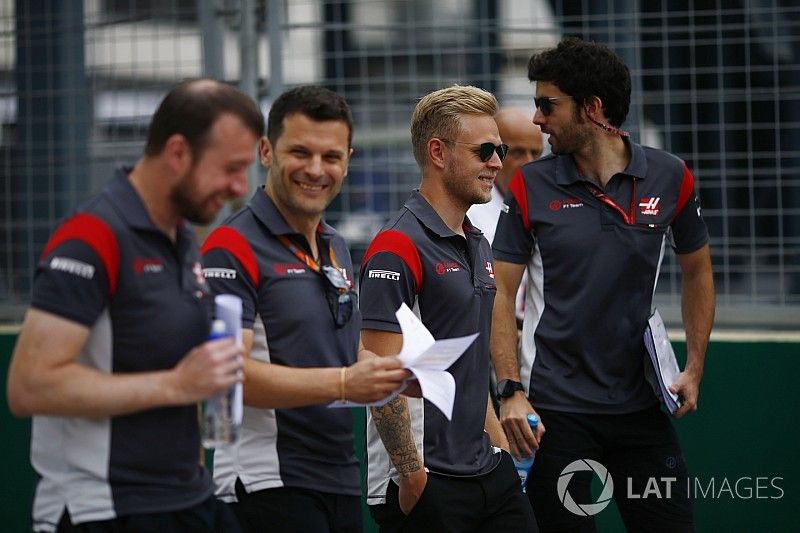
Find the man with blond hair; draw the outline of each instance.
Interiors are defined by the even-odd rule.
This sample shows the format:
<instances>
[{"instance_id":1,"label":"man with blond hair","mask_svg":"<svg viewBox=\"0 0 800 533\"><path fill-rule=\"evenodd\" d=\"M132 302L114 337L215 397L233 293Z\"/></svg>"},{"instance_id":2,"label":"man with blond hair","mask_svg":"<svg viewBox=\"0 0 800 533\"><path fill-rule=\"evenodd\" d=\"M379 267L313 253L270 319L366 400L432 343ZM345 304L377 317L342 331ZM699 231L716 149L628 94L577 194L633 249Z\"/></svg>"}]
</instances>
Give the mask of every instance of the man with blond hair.
<instances>
[{"instance_id":1,"label":"man with blond hair","mask_svg":"<svg viewBox=\"0 0 800 533\"><path fill-rule=\"evenodd\" d=\"M403 340L394 312L403 302L414 311L436 339L480 333L477 339L449 369L456 382L455 403L450 421L428 400L401 396L369 413L367 432L367 500L382 532L409 531L537 531L532 511L523 494L510 454L493 447L486 430L491 430L495 444L507 447L488 399L489 334L495 289L490 244L465 216L470 205L488 202L508 147L502 143L494 117L498 104L492 94L474 87L453 86L425 95L414 109L411 126L413 151L422 173L421 185L374 239L364 257L361 273L362 338L366 348L384 356L399 353Z\"/></svg>"}]
</instances>

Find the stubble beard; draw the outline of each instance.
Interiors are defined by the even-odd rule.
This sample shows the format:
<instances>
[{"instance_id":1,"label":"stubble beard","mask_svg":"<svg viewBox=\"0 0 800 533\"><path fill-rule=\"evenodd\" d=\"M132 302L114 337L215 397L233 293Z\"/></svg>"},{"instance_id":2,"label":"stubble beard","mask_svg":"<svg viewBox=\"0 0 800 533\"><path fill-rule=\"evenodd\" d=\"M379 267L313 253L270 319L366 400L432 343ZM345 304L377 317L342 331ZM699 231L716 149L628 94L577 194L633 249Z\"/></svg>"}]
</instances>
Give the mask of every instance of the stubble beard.
<instances>
[{"instance_id":1,"label":"stubble beard","mask_svg":"<svg viewBox=\"0 0 800 533\"><path fill-rule=\"evenodd\" d=\"M315 205L310 205L302 200L302 198L297 199L290 193L289 188L293 185L284 183L282 178L283 174L283 169L279 164L275 156L273 155L269 172L269 178L272 183L272 190L277 199L284 207L301 216L312 218L321 218L324 214L326 208L339 193L338 191L325 201L323 206L320 208ZM292 176L289 176L288 181L292 182Z\"/></svg>"},{"instance_id":2,"label":"stubble beard","mask_svg":"<svg viewBox=\"0 0 800 533\"><path fill-rule=\"evenodd\" d=\"M477 175L470 178L465 178L466 171L454 161L448 161L443 180L446 191L467 210L471 205L488 203L491 199L491 191L484 195L469 188L470 180L478 180Z\"/></svg>"},{"instance_id":3,"label":"stubble beard","mask_svg":"<svg viewBox=\"0 0 800 533\"><path fill-rule=\"evenodd\" d=\"M170 193L170 200L175 207L179 216L195 224L206 225L212 222L216 217L218 210L209 211L203 208L203 202L209 199L202 200L199 202L193 200L193 194L196 188L196 178L195 169L193 166Z\"/></svg>"}]
</instances>

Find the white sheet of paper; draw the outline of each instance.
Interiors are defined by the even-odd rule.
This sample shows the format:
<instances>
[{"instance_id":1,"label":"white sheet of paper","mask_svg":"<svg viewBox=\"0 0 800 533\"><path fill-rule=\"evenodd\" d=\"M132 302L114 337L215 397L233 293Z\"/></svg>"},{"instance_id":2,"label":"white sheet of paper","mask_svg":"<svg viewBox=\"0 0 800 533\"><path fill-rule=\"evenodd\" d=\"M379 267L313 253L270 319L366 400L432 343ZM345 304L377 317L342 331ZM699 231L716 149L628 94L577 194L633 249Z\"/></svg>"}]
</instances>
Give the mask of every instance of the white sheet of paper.
<instances>
[{"instance_id":1,"label":"white sheet of paper","mask_svg":"<svg viewBox=\"0 0 800 533\"><path fill-rule=\"evenodd\" d=\"M423 322L404 304L395 312L403 335L403 346L397 357L403 364L419 381L423 397L438 407L449 420L451 419L455 392L455 382L453 377L447 370L478 337L478 333L463 337L435 340ZM332 402L329 407L381 406L398 396L398 391L380 401L368 404L362 404L351 402Z\"/></svg>"},{"instance_id":2,"label":"white sheet of paper","mask_svg":"<svg viewBox=\"0 0 800 533\"><path fill-rule=\"evenodd\" d=\"M668 337L667 331L660 314L656 308L653 314L648 320L649 330L645 332L644 341L652 367L652 373L649 368L645 369L646 378L649 374L658 384L652 384L654 388L658 387L661 393L660 397L670 412L674 414L681 405L678 395L671 392L668 387L677 381L680 371L673 349Z\"/></svg>"},{"instance_id":3,"label":"white sheet of paper","mask_svg":"<svg viewBox=\"0 0 800 533\"><path fill-rule=\"evenodd\" d=\"M395 313L403 335L403 343L401 351L397 356L404 364L405 367L411 366L417 358L421 355L429 348L435 344L435 340L432 335L422 322L404 302Z\"/></svg>"},{"instance_id":4,"label":"white sheet of paper","mask_svg":"<svg viewBox=\"0 0 800 533\"><path fill-rule=\"evenodd\" d=\"M444 339L436 341L423 352L414 356L412 361L405 360L402 352L398 356L406 368L433 370L439 370L444 371L454 364L455 362L474 341L478 336L478 332L469 336Z\"/></svg>"},{"instance_id":5,"label":"white sheet of paper","mask_svg":"<svg viewBox=\"0 0 800 533\"><path fill-rule=\"evenodd\" d=\"M226 330L234 333L234 338L237 344L242 345L241 319L242 311L242 301L240 297L232 294L220 294L215 297L215 318L225 321ZM232 415L234 423L241 424L243 417L243 391L241 383L237 383L234 387L234 391L232 411Z\"/></svg>"},{"instance_id":6,"label":"white sheet of paper","mask_svg":"<svg viewBox=\"0 0 800 533\"><path fill-rule=\"evenodd\" d=\"M451 420L454 402L455 388L455 381L453 377L449 372L437 370L429 370L418 368L410 369L419 382L423 398L429 401L442 411L448 420Z\"/></svg>"}]
</instances>

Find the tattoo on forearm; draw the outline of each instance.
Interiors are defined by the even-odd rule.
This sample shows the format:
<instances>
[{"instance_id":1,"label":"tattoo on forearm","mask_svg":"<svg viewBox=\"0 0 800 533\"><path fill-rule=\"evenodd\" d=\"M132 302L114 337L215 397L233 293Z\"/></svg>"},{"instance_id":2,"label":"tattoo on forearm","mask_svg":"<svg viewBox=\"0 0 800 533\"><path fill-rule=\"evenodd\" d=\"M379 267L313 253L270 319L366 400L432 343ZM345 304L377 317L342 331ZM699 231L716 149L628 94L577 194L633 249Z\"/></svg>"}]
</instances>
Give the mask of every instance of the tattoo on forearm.
<instances>
[{"instance_id":1,"label":"tattoo on forearm","mask_svg":"<svg viewBox=\"0 0 800 533\"><path fill-rule=\"evenodd\" d=\"M392 462L400 474L410 473L420 469L421 465L411 430L411 424L407 401L405 398L397 398L381 407L375 407L371 409L373 420L380 436Z\"/></svg>"}]
</instances>

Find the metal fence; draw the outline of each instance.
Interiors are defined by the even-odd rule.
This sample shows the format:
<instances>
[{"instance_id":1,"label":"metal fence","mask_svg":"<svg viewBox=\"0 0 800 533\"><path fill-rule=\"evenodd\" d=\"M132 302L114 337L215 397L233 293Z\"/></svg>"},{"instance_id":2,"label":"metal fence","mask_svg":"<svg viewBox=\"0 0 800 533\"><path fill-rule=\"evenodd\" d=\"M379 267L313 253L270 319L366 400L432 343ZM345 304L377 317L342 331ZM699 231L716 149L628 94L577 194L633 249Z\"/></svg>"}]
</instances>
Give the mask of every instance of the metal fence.
<instances>
[{"instance_id":1,"label":"metal fence","mask_svg":"<svg viewBox=\"0 0 800 533\"><path fill-rule=\"evenodd\" d=\"M709 228L718 295L718 324L739 327L777 327L797 329L800 324L800 7L791 0L598 1L540 0L222 0L195 2L187 0L0 0L0 321L18 321L27 302L36 258L54 225L83 198L103 185L117 164L135 161L141 151L149 117L168 88L182 78L206 75L233 82L258 99L266 112L272 99L285 88L302 83L325 84L343 95L353 107L356 124L355 153L347 183L326 217L349 238L357 262L380 223L399 207L420 178L411 153L408 124L415 101L426 92L454 83L478 85L494 92L502 104L534 109L525 67L531 54L569 33L604 43L619 53L631 68L634 88L631 110L625 126L639 142L663 148L685 159L697 178ZM680 275L673 257L667 257L655 299L673 321L678 318ZM252 169L251 187L263 181L263 171Z\"/></svg>"}]
</instances>

